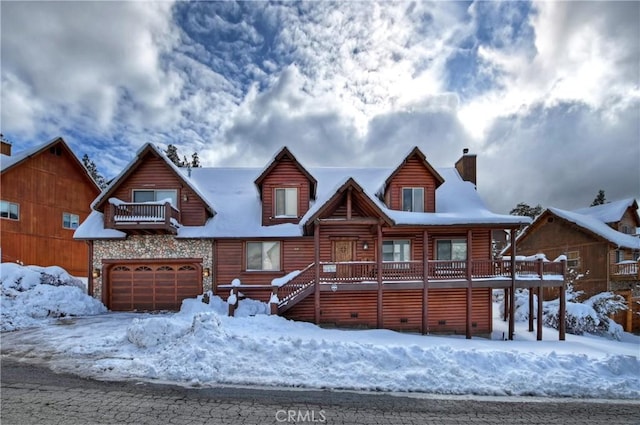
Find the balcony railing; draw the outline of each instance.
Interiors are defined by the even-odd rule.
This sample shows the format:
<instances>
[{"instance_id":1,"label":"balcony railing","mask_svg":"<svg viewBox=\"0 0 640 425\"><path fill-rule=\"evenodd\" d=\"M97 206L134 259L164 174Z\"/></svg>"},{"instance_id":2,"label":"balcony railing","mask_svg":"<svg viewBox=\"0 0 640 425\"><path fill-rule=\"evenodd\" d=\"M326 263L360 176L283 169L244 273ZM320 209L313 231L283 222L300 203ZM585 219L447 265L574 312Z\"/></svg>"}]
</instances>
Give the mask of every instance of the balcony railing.
<instances>
[{"instance_id":1,"label":"balcony railing","mask_svg":"<svg viewBox=\"0 0 640 425\"><path fill-rule=\"evenodd\" d=\"M108 204L106 209L105 220L106 227L115 229L128 231L167 232L175 234L180 224L180 212L169 203L167 202L162 204L158 203L128 203Z\"/></svg>"},{"instance_id":2,"label":"balcony railing","mask_svg":"<svg viewBox=\"0 0 640 425\"><path fill-rule=\"evenodd\" d=\"M625 261L618 263L612 264L610 267L610 272L612 280L640 280L640 260L636 261Z\"/></svg>"}]
</instances>

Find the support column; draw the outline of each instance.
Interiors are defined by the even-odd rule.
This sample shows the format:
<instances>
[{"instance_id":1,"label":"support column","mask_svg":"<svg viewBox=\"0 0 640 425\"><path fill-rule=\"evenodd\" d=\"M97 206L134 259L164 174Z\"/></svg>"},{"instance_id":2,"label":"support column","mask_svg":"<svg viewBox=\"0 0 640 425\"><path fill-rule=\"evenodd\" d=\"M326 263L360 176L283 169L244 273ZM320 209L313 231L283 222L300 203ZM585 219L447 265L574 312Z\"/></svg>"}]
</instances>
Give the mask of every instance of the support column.
<instances>
[{"instance_id":1,"label":"support column","mask_svg":"<svg viewBox=\"0 0 640 425\"><path fill-rule=\"evenodd\" d=\"M471 340L472 336L472 291L473 287L472 278L472 231L468 229L467 234L467 249L466 272L467 285L466 294L466 338Z\"/></svg>"},{"instance_id":2,"label":"support column","mask_svg":"<svg viewBox=\"0 0 640 425\"><path fill-rule=\"evenodd\" d=\"M315 323L318 324L320 323L320 225L317 220L314 225L314 252L315 270L314 293L314 315Z\"/></svg>"},{"instance_id":3,"label":"support column","mask_svg":"<svg viewBox=\"0 0 640 425\"><path fill-rule=\"evenodd\" d=\"M377 265L377 328L383 328L383 260L383 246L382 248L383 243L381 223L378 223L377 228L377 257L376 261Z\"/></svg>"},{"instance_id":4,"label":"support column","mask_svg":"<svg viewBox=\"0 0 640 425\"><path fill-rule=\"evenodd\" d=\"M422 317L422 334L429 334L428 319L429 312L428 305L428 292L429 288L428 269L428 252L429 244L428 237L428 233L425 229L423 232L423 282Z\"/></svg>"},{"instance_id":5,"label":"support column","mask_svg":"<svg viewBox=\"0 0 640 425\"><path fill-rule=\"evenodd\" d=\"M504 302L504 306L503 321L507 322L509 315L509 306L510 294L509 296L510 291L509 288L504 288L504 298L503 296Z\"/></svg>"},{"instance_id":6,"label":"support column","mask_svg":"<svg viewBox=\"0 0 640 425\"><path fill-rule=\"evenodd\" d=\"M515 300L516 278L516 229L510 229L511 251L511 287L509 297L509 316L508 339L513 341L515 330L515 319L514 315L515 307Z\"/></svg>"},{"instance_id":7,"label":"support column","mask_svg":"<svg viewBox=\"0 0 640 425\"><path fill-rule=\"evenodd\" d=\"M530 286L529 291L529 298L528 302L529 310L529 325L528 330L529 332L533 332L534 328L534 303L533 299L534 293L534 288Z\"/></svg>"},{"instance_id":8,"label":"support column","mask_svg":"<svg viewBox=\"0 0 640 425\"><path fill-rule=\"evenodd\" d=\"M566 291L565 293L566 287L567 265L567 260L562 260L563 279L563 283L560 289L560 293L559 320L559 340L564 341L566 336Z\"/></svg>"},{"instance_id":9,"label":"support column","mask_svg":"<svg viewBox=\"0 0 640 425\"><path fill-rule=\"evenodd\" d=\"M538 269L540 280L537 292L538 297L537 302L537 340L541 341L543 337L543 280L544 276L543 263L542 259L538 259Z\"/></svg>"}]
</instances>

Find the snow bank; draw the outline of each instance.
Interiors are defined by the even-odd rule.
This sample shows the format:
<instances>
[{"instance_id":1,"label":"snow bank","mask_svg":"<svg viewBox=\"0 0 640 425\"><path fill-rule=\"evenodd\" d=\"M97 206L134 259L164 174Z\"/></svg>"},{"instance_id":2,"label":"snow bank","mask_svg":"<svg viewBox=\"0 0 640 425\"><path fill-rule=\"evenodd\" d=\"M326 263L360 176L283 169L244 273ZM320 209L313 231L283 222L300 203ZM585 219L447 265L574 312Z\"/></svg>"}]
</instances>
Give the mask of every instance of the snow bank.
<instances>
[{"instance_id":1,"label":"snow bank","mask_svg":"<svg viewBox=\"0 0 640 425\"><path fill-rule=\"evenodd\" d=\"M82 316L100 314L107 311L106 307L97 300L85 294L83 282L67 273L64 269L56 266L47 267L31 266L23 266L13 263L3 263L0 268L0 274L1 296L0 300L1 310L0 316L2 320L0 331L12 331L23 328L43 325L43 319L56 318L70 316Z\"/></svg>"}]
</instances>

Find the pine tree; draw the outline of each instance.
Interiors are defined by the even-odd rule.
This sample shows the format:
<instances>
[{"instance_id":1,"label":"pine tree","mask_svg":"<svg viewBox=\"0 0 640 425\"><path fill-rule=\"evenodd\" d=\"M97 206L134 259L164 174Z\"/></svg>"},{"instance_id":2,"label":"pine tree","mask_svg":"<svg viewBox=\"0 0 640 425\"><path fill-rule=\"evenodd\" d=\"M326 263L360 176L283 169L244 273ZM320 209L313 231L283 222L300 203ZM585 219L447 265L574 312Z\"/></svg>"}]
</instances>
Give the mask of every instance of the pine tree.
<instances>
[{"instance_id":1,"label":"pine tree","mask_svg":"<svg viewBox=\"0 0 640 425\"><path fill-rule=\"evenodd\" d=\"M199 153L195 152L192 155L191 168L196 168L201 167L201 166L198 154Z\"/></svg>"},{"instance_id":2,"label":"pine tree","mask_svg":"<svg viewBox=\"0 0 640 425\"><path fill-rule=\"evenodd\" d=\"M512 215L523 216L527 216L533 219L541 213L543 209L539 203L536 207L532 207L527 204L523 202L519 202L515 208L511 210L509 214Z\"/></svg>"},{"instance_id":3,"label":"pine tree","mask_svg":"<svg viewBox=\"0 0 640 425\"><path fill-rule=\"evenodd\" d=\"M592 206L602 205L606 203L605 192L605 191L601 189L593 201L590 206L594 207Z\"/></svg>"},{"instance_id":4,"label":"pine tree","mask_svg":"<svg viewBox=\"0 0 640 425\"><path fill-rule=\"evenodd\" d=\"M172 144L169 144L165 152L166 156L177 166L181 168L182 164L180 160L176 146Z\"/></svg>"},{"instance_id":5,"label":"pine tree","mask_svg":"<svg viewBox=\"0 0 640 425\"><path fill-rule=\"evenodd\" d=\"M83 159L82 157L82 162L84 166L87 170L100 189L106 189L107 183L104 177L98 172L97 167L93 161L89 158L87 154L84 154Z\"/></svg>"}]
</instances>

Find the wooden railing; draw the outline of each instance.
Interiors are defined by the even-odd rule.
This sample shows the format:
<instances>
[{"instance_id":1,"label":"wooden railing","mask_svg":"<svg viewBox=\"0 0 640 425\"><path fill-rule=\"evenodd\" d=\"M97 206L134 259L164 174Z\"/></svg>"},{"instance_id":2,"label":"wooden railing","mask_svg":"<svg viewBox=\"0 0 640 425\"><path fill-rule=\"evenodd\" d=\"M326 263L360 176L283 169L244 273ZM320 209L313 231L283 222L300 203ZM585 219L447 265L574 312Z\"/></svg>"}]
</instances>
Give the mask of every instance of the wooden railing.
<instances>
[{"instance_id":1,"label":"wooden railing","mask_svg":"<svg viewBox=\"0 0 640 425\"><path fill-rule=\"evenodd\" d=\"M611 264L610 268L610 272L612 279L616 280L620 279L633 280L640 280L640 260L635 262L627 261L619 263Z\"/></svg>"},{"instance_id":2,"label":"wooden railing","mask_svg":"<svg viewBox=\"0 0 640 425\"><path fill-rule=\"evenodd\" d=\"M151 226L159 226L169 228L176 228L180 222L180 212L169 203L167 202L163 204L147 203L130 203L108 204L105 220L107 227L119 229L122 228L145 228Z\"/></svg>"},{"instance_id":3,"label":"wooden railing","mask_svg":"<svg viewBox=\"0 0 640 425\"><path fill-rule=\"evenodd\" d=\"M290 304L293 299L312 286L315 280L315 263L312 263L304 269L296 276L288 282L278 287L273 288L279 300L278 305L280 307Z\"/></svg>"}]
</instances>

